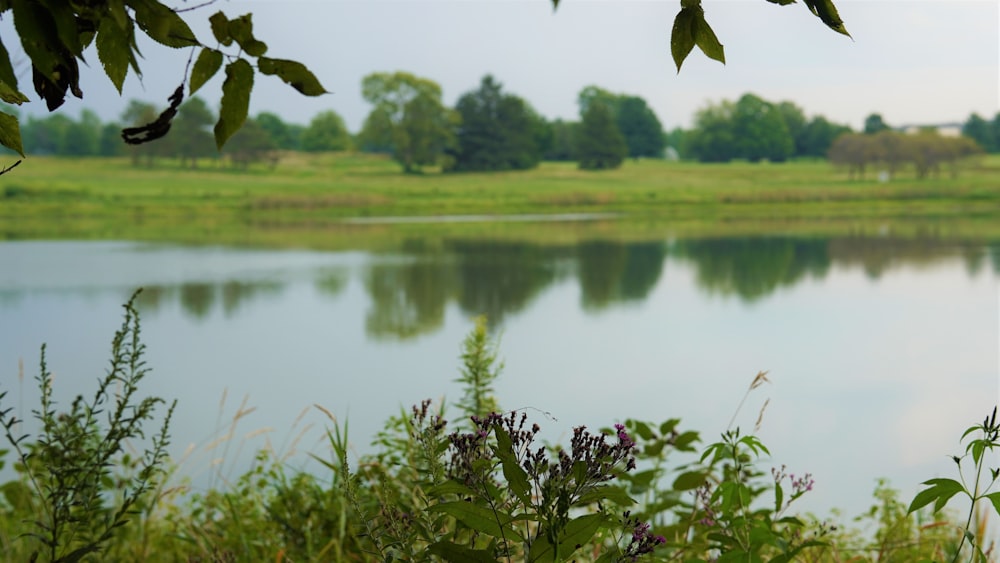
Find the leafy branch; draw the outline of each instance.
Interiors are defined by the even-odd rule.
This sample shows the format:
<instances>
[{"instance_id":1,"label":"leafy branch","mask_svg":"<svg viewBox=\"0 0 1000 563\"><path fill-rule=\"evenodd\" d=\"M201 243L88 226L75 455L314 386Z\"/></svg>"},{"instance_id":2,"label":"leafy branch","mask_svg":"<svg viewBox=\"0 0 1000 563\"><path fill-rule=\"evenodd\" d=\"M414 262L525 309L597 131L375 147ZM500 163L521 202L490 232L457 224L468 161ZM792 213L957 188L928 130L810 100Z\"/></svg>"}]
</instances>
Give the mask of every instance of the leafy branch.
<instances>
[{"instance_id":1,"label":"leafy branch","mask_svg":"<svg viewBox=\"0 0 1000 563\"><path fill-rule=\"evenodd\" d=\"M84 3L67 0L0 0L0 17L11 12L15 29L32 67L32 86L51 112L60 107L68 94L83 98L79 83L79 65L85 49L94 44L106 75L120 94L129 69L141 78L136 29L161 45L175 49L202 48L189 80L186 69L182 85L169 99L170 105L154 122L122 131L126 142L136 144L150 141L165 135L183 97L183 82L188 82L189 94L193 94L222 67L223 56L218 46L236 45L240 52L230 56L222 89L220 116L215 129L216 145L220 148L246 121L255 68L262 74L276 76L304 95L317 96L327 93L315 76L302 64L295 61L265 57L268 46L253 35L251 13L231 19L220 11L208 18L216 43L214 47L201 43L179 13L211 5L215 0L182 9L173 9L157 0L92 0ZM7 49L0 40L0 101L20 105L30 100L21 92ZM17 117L0 111L0 144L24 156ZM251 65L246 57L256 58L256 65Z\"/></svg>"}]
</instances>

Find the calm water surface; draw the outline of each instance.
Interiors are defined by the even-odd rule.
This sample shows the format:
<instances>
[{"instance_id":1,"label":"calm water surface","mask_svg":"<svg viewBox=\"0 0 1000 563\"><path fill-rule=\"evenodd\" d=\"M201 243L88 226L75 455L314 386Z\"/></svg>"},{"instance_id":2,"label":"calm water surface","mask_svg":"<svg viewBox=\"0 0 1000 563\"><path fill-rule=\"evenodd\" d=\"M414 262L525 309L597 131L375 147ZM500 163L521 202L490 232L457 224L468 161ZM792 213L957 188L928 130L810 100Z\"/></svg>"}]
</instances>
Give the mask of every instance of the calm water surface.
<instances>
[{"instance_id":1,"label":"calm water surface","mask_svg":"<svg viewBox=\"0 0 1000 563\"><path fill-rule=\"evenodd\" d=\"M174 454L198 487L239 474L253 450L269 444L297 464L310 467L305 451L322 451L323 414L309 406L318 403L349 424L356 450L363 451L386 417L425 398L456 399L459 346L475 315L485 312L501 340L505 369L495 388L504 408L529 408L554 442L582 423L596 429L627 417L658 421L676 417L711 440L725 429L756 371L769 370L771 383L755 391L735 419L742 428L751 428L765 399L770 401L759 434L774 454L771 464L814 475L817 487L801 506L824 514L836 506L853 515L867 509L876 478L887 477L909 498L921 480L950 472L959 434L997 404L1000 247L891 239L804 239L772 238L655 241L629 244L599 241L570 246L470 241L428 245L418 240L397 253L272 251L109 242L0 242L0 386L9 392L5 405L30 413L40 344L48 343L48 362L63 401L89 389L105 369L111 336L120 323L120 304L139 286L146 287L140 302L151 373L145 392L180 400L173 427ZM248 412L233 430L229 423L244 401ZM231 429L233 439L214 447Z\"/></svg>"}]
</instances>

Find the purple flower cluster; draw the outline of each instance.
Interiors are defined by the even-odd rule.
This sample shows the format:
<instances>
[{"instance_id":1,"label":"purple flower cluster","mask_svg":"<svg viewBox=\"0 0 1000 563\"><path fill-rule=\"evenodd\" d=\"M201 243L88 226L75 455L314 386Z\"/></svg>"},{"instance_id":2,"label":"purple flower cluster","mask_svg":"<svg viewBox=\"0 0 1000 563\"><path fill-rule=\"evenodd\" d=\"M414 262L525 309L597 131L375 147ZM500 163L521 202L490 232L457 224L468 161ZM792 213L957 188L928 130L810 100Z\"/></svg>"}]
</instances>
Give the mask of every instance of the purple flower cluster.
<instances>
[{"instance_id":1,"label":"purple flower cluster","mask_svg":"<svg viewBox=\"0 0 1000 563\"><path fill-rule=\"evenodd\" d=\"M624 524L626 528L632 527L633 531L629 542L624 552L624 559L631 561L637 561L640 556L651 553L658 546L665 543L666 539L660 535L653 535L650 524L630 517L630 512L626 511L624 514Z\"/></svg>"}]
</instances>

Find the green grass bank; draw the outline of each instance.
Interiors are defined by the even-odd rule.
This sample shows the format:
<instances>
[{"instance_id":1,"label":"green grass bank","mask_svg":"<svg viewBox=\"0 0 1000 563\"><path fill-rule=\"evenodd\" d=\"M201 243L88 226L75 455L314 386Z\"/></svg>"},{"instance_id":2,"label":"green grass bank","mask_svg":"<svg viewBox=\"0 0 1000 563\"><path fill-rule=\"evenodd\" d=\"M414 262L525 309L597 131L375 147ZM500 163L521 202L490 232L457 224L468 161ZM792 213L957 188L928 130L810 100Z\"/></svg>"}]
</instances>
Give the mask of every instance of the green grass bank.
<instances>
[{"instance_id":1,"label":"green grass bank","mask_svg":"<svg viewBox=\"0 0 1000 563\"><path fill-rule=\"evenodd\" d=\"M202 161L198 169L182 168L179 163L161 159L154 168L134 167L128 159L31 157L3 178L0 190L0 235L7 239L40 238L123 239L328 248L390 246L408 237L484 236L567 242L592 237L635 239L665 236L782 233L835 235L880 233L890 228L894 235L1000 239L1000 157L991 156L966 164L956 178L944 170L940 177L917 181L909 170L888 182L879 182L872 171L865 180L852 180L826 162L704 164L650 160L629 161L617 171L580 172L573 163L544 163L534 170L517 172L444 174L433 171L416 175L402 173L393 161L380 155L287 153L273 170L262 165L240 172L213 161ZM584 214L588 220L544 221L540 218Z\"/></svg>"}]
</instances>

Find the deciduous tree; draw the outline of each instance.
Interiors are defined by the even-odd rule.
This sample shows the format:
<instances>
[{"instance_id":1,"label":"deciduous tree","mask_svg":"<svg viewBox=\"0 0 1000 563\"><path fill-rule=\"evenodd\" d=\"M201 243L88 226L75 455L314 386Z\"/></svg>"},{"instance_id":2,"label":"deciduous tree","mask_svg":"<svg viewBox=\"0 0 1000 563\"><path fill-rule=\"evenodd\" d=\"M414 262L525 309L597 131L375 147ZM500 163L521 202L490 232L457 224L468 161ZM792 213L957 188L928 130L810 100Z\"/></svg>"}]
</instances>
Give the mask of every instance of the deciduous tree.
<instances>
[{"instance_id":1,"label":"deciduous tree","mask_svg":"<svg viewBox=\"0 0 1000 563\"><path fill-rule=\"evenodd\" d=\"M203 99L199 97L193 97L180 106L174 125L174 137L179 142L173 143L177 155L180 159L182 166L189 162L192 168L197 168L197 159L215 156L218 154L210 129L215 120L214 114Z\"/></svg>"},{"instance_id":2,"label":"deciduous tree","mask_svg":"<svg viewBox=\"0 0 1000 563\"><path fill-rule=\"evenodd\" d=\"M351 139L343 120L340 115L329 109L316 115L302 133L301 140L301 149L309 152L332 151L341 151L348 150L351 145Z\"/></svg>"},{"instance_id":3,"label":"deciduous tree","mask_svg":"<svg viewBox=\"0 0 1000 563\"><path fill-rule=\"evenodd\" d=\"M373 73L364 78L362 84L362 96L375 107L365 121L360 138L364 145L390 147L394 157L402 166L405 172L417 172L424 166L439 164L446 149L454 146L454 128L459 119L456 113L443 105L441 98L441 88L437 83L405 72Z\"/></svg>"}]
</instances>

